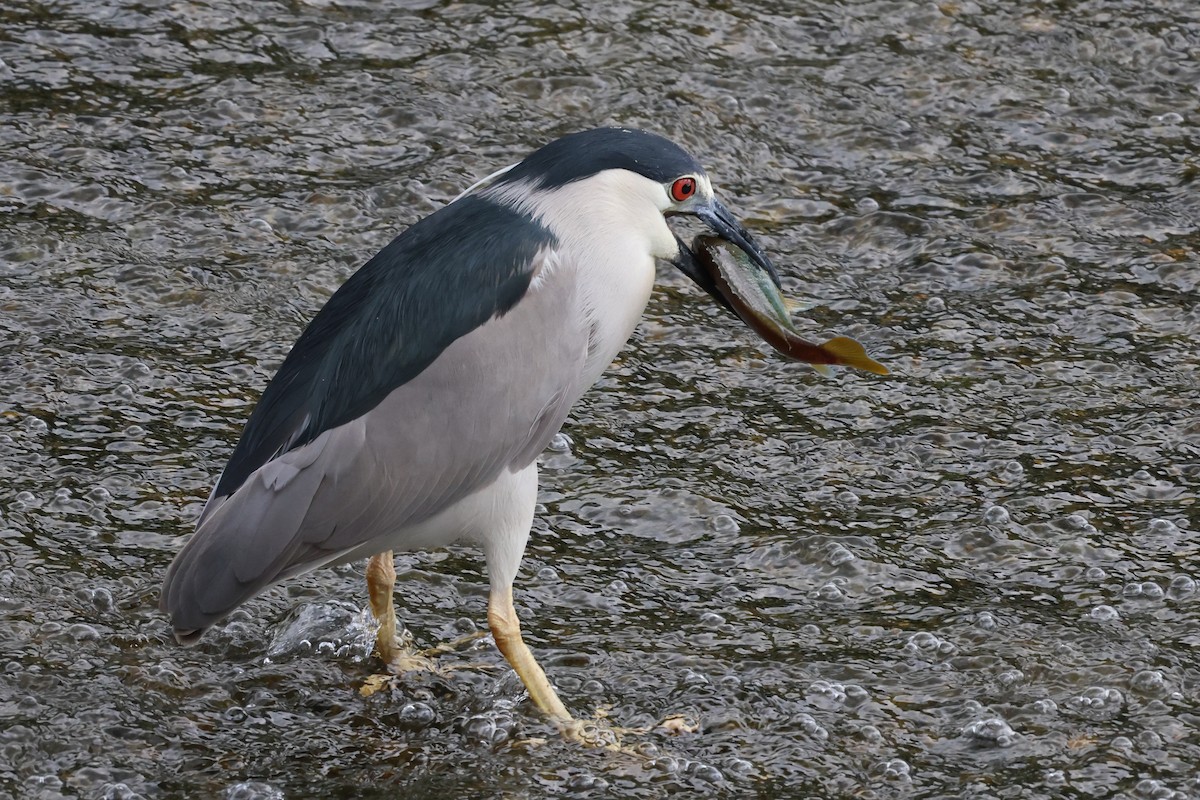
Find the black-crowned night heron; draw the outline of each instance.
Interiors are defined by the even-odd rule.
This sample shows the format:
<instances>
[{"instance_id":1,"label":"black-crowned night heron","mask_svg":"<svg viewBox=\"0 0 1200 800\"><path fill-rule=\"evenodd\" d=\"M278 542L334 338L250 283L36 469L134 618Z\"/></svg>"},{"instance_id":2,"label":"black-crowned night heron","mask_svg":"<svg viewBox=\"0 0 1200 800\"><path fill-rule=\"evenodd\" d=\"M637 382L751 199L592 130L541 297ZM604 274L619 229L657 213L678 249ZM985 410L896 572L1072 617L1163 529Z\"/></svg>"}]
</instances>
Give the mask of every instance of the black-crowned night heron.
<instances>
[{"instance_id":1,"label":"black-crowned night heron","mask_svg":"<svg viewBox=\"0 0 1200 800\"><path fill-rule=\"evenodd\" d=\"M538 480L536 460L563 423L572 405L594 383L629 338L651 295L656 259L670 260L728 308L730 303L663 219L676 213L696 216L777 284L773 267L749 235L717 198L702 166L681 148L656 134L608 127L579 133L551 142L509 169L496 173L398 236L339 288L307 327L268 386L199 518L197 530L167 571L160 599L179 641L188 645L241 604L276 582L319 567L370 558L367 570L372 609L380 620L379 651L386 660L395 653L392 551L442 547L456 541L474 542L485 554L490 580L488 623L498 648L522 680L537 707L558 721L572 719L522 638L511 592L534 516Z\"/></svg>"}]
</instances>

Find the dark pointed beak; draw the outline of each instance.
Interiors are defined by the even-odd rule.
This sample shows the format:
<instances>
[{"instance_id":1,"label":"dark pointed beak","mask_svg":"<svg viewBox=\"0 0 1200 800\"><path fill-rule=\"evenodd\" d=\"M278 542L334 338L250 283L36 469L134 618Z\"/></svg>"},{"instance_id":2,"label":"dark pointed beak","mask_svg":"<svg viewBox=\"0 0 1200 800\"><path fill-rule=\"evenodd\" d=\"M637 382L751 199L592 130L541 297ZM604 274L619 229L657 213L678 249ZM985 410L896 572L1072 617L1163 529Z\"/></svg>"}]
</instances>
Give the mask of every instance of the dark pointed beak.
<instances>
[{"instance_id":1,"label":"dark pointed beak","mask_svg":"<svg viewBox=\"0 0 1200 800\"><path fill-rule=\"evenodd\" d=\"M709 204L699 207L691 213L707 225L715 235L732 243L746 254L754 264L767 273L776 287L780 287L780 280L776 269L750 234L726 206L714 198ZM736 314L728 299L719 291L714 280L697 258L695 254L677 235L679 253L672 263L728 310Z\"/></svg>"}]
</instances>

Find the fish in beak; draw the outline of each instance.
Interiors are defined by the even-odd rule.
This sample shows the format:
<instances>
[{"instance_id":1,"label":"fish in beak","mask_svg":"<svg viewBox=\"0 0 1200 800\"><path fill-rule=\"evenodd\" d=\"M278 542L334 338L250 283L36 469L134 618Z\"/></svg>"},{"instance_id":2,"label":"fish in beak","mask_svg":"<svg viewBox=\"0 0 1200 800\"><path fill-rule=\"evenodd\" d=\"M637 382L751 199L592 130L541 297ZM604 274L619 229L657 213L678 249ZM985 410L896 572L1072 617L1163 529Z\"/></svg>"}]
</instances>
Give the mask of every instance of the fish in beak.
<instances>
[{"instance_id":1,"label":"fish in beak","mask_svg":"<svg viewBox=\"0 0 1200 800\"><path fill-rule=\"evenodd\" d=\"M722 203L714 201L694 212L716 235L697 235L690 247L676 236L679 248L674 264L726 308L738 317L778 352L790 359L810 364L825 376L831 374L830 366L847 366L881 375L889 374L888 369L867 355L863 346L853 338L838 336L819 344L804 339L793 324L788 304L782 294L777 271L750 235Z\"/></svg>"}]
</instances>

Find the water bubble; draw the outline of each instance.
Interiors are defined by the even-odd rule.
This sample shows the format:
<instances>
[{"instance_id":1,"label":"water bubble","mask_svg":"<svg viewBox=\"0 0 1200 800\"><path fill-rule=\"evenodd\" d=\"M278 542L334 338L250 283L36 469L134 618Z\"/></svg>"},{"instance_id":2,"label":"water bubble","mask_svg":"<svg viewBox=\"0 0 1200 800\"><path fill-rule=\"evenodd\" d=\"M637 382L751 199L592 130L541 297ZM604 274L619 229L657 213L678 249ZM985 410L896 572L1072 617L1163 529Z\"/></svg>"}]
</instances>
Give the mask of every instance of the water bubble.
<instances>
[{"instance_id":1,"label":"water bubble","mask_svg":"<svg viewBox=\"0 0 1200 800\"><path fill-rule=\"evenodd\" d=\"M740 527L738 523L732 516L725 514L720 514L713 517L710 522L713 531L724 534L734 534L740 532Z\"/></svg>"},{"instance_id":2,"label":"water bubble","mask_svg":"<svg viewBox=\"0 0 1200 800\"><path fill-rule=\"evenodd\" d=\"M1102 604L1092 609L1089 614L1090 618L1096 621L1103 622L1109 622L1118 620L1120 616L1117 610L1111 606Z\"/></svg>"},{"instance_id":3,"label":"water bubble","mask_svg":"<svg viewBox=\"0 0 1200 800\"><path fill-rule=\"evenodd\" d=\"M552 439L547 448L551 451L557 453L569 453L573 445L573 441L566 433L558 432Z\"/></svg>"},{"instance_id":4,"label":"water bubble","mask_svg":"<svg viewBox=\"0 0 1200 800\"><path fill-rule=\"evenodd\" d=\"M104 800L141 800L143 796L135 791L126 784L122 783L107 783L102 788L101 798Z\"/></svg>"},{"instance_id":5,"label":"water bubble","mask_svg":"<svg viewBox=\"0 0 1200 800\"><path fill-rule=\"evenodd\" d=\"M1167 693L1166 680L1163 672L1156 670L1143 670L1136 673L1131 679L1130 688L1134 691L1144 695L1158 696Z\"/></svg>"},{"instance_id":6,"label":"water bubble","mask_svg":"<svg viewBox=\"0 0 1200 800\"><path fill-rule=\"evenodd\" d=\"M1179 114L1175 112L1167 112L1166 114L1151 116L1149 120L1150 124L1156 126L1174 126L1183 123L1183 117Z\"/></svg>"},{"instance_id":7,"label":"water bubble","mask_svg":"<svg viewBox=\"0 0 1200 800\"><path fill-rule=\"evenodd\" d=\"M1152 482L1153 480L1151 473L1144 469L1139 469L1130 475L1132 480L1140 482Z\"/></svg>"},{"instance_id":8,"label":"water bubble","mask_svg":"<svg viewBox=\"0 0 1200 800\"><path fill-rule=\"evenodd\" d=\"M1024 475L1025 469L1021 463L1016 461L1008 461L1003 468L1003 475L1010 480L1018 479Z\"/></svg>"},{"instance_id":9,"label":"water bubble","mask_svg":"<svg viewBox=\"0 0 1200 800\"><path fill-rule=\"evenodd\" d=\"M29 777L26 781L27 786L33 787L44 792L59 792L63 787L63 783L56 775L50 774L45 775L37 775Z\"/></svg>"},{"instance_id":10,"label":"water bubble","mask_svg":"<svg viewBox=\"0 0 1200 800\"><path fill-rule=\"evenodd\" d=\"M957 651L957 647L929 632L918 632L909 637L904 647L905 651L911 654L918 654L926 657L950 655Z\"/></svg>"},{"instance_id":11,"label":"water bubble","mask_svg":"<svg viewBox=\"0 0 1200 800\"><path fill-rule=\"evenodd\" d=\"M226 800L285 800L285 795L283 791L268 784L259 782L240 782L227 788L224 796Z\"/></svg>"},{"instance_id":12,"label":"water bubble","mask_svg":"<svg viewBox=\"0 0 1200 800\"><path fill-rule=\"evenodd\" d=\"M84 623L76 623L71 625L66 629L65 633L70 637L77 642L92 641L96 641L102 638L100 632L92 626Z\"/></svg>"},{"instance_id":13,"label":"water bubble","mask_svg":"<svg viewBox=\"0 0 1200 800\"><path fill-rule=\"evenodd\" d=\"M943 311L946 309L946 303L941 297L935 296L931 296L926 301L925 306L926 310L935 313Z\"/></svg>"},{"instance_id":14,"label":"water bubble","mask_svg":"<svg viewBox=\"0 0 1200 800\"><path fill-rule=\"evenodd\" d=\"M428 727L436 721L436 714L433 708L424 702L408 702L398 712L398 720L400 725L410 730L419 730Z\"/></svg>"},{"instance_id":15,"label":"water bubble","mask_svg":"<svg viewBox=\"0 0 1200 800\"><path fill-rule=\"evenodd\" d=\"M860 199L856 202L856 207L859 212L863 214L868 214L878 211L880 207L878 202L868 196Z\"/></svg>"},{"instance_id":16,"label":"water bubble","mask_svg":"<svg viewBox=\"0 0 1200 800\"><path fill-rule=\"evenodd\" d=\"M1051 769L1046 771L1043 779L1047 786L1060 787L1066 785L1066 776L1064 770L1055 769Z\"/></svg>"},{"instance_id":17,"label":"water bubble","mask_svg":"<svg viewBox=\"0 0 1200 800\"><path fill-rule=\"evenodd\" d=\"M538 580L544 582L552 582L556 583L560 581L559 575L555 569L548 566L544 566L537 571L536 575Z\"/></svg>"},{"instance_id":18,"label":"water bubble","mask_svg":"<svg viewBox=\"0 0 1200 800\"><path fill-rule=\"evenodd\" d=\"M1176 575L1171 581L1167 591L1167 596L1173 600L1178 601L1187 599L1195 595L1197 588L1196 580L1186 575Z\"/></svg>"},{"instance_id":19,"label":"water bubble","mask_svg":"<svg viewBox=\"0 0 1200 800\"><path fill-rule=\"evenodd\" d=\"M856 556L849 550L841 544L835 544L831 549L827 559L828 563L833 566L838 566L855 560Z\"/></svg>"},{"instance_id":20,"label":"water bubble","mask_svg":"<svg viewBox=\"0 0 1200 800\"><path fill-rule=\"evenodd\" d=\"M468 739L481 744L492 744L498 732L495 721L484 715L475 715L468 719L464 727L464 733Z\"/></svg>"},{"instance_id":21,"label":"water bubble","mask_svg":"<svg viewBox=\"0 0 1200 800\"><path fill-rule=\"evenodd\" d=\"M611 581L606 588L606 593L618 596L625 594L629 591L629 586L622 580L616 579Z\"/></svg>"},{"instance_id":22,"label":"water bubble","mask_svg":"<svg viewBox=\"0 0 1200 800\"><path fill-rule=\"evenodd\" d=\"M250 227L265 233L273 233L274 231L269 222L261 218L253 218L248 221L249 228Z\"/></svg>"},{"instance_id":23,"label":"water bubble","mask_svg":"<svg viewBox=\"0 0 1200 800\"><path fill-rule=\"evenodd\" d=\"M1058 708L1057 704L1054 700L1047 698L1043 698L1032 703L1032 707L1035 713L1046 715L1057 713Z\"/></svg>"},{"instance_id":24,"label":"water bubble","mask_svg":"<svg viewBox=\"0 0 1200 800\"><path fill-rule=\"evenodd\" d=\"M1124 701L1122 693L1115 688L1095 686L1090 687L1080 694L1065 701L1067 707L1080 714L1094 719L1111 717L1120 711Z\"/></svg>"},{"instance_id":25,"label":"water bubble","mask_svg":"<svg viewBox=\"0 0 1200 800\"><path fill-rule=\"evenodd\" d=\"M880 745L883 741L883 734L876 726L867 724L862 726L858 731L859 736L865 741L873 745Z\"/></svg>"},{"instance_id":26,"label":"water bubble","mask_svg":"<svg viewBox=\"0 0 1200 800\"><path fill-rule=\"evenodd\" d=\"M1009 689L1021 683L1025 678L1024 673L1018 669L1011 669L1003 672L996 678L1001 687Z\"/></svg>"},{"instance_id":27,"label":"water bubble","mask_svg":"<svg viewBox=\"0 0 1200 800\"><path fill-rule=\"evenodd\" d=\"M1165 536L1171 536L1178 535L1180 531L1177 525L1171 520L1160 518L1156 518L1149 521L1148 528L1150 533Z\"/></svg>"},{"instance_id":28,"label":"water bubble","mask_svg":"<svg viewBox=\"0 0 1200 800\"><path fill-rule=\"evenodd\" d=\"M1090 526L1086 518L1078 514L1071 514L1062 519L1062 525L1065 529L1072 530L1084 530Z\"/></svg>"},{"instance_id":29,"label":"water bubble","mask_svg":"<svg viewBox=\"0 0 1200 800\"><path fill-rule=\"evenodd\" d=\"M840 492L835 496L835 500L843 505L852 506L861 502L859 496L854 492L849 490L845 490Z\"/></svg>"},{"instance_id":30,"label":"water bubble","mask_svg":"<svg viewBox=\"0 0 1200 800\"><path fill-rule=\"evenodd\" d=\"M846 596L842 588L844 584L844 580L840 579L834 579L817 588L816 595L818 599L827 601L836 602L844 600Z\"/></svg>"},{"instance_id":31,"label":"water bubble","mask_svg":"<svg viewBox=\"0 0 1200 800\"><path fill-rule=\"evenodd\" d=\"M984 515L984 521L989 524L1003 524L1009 522L1010 518L1009 513L1005 507L998 505L993 505L985 510Z\"/></svg>"},{"instance_id":32,"label":"water bubble","mask_svg":"<svg viewBox=\"0 0 1200 800\"><path fill-rule=\"evenodd\" d=\"M93 502L101 504L109 502L112 498L111 494L104 486L96 486L87 493L87 498Z\"/></svg>"},{"instance_id":33,"label":"water bubble","mask_svg":"<svg viewBox=\"0 0 1200 800\"><path fill-rule=\"evenodd\" d=\"M822 741L827 740L829 735L827 730L821 726L810 714L804 713L795 715L792 720L792 724L811 737Z\"/></svg>"},{"instance_id":34,"label":"water bubble","mask_svg":"<svg viewBox=\"0 0 1200 800\"><path fill-rule=\"evenodd\" d=\"M680 759L668 755L656 758L651 761L649 765L652 769L671 774L675 774L680 770L681 764Z\"/></svg>"},{"instance_id":35,"label":"water bubble","mask_svg":"<svg viewBox=\"0 0 1200 800\"><path fill-rule=\"evenodd\" d=\"M572 776L564 783L564 788L571 792L581 792L593 790L603 790L609 788L609 783L604 778L596 776L590 773L584 773Z\"/></svg>"},{"instance_id":36,"label":"water bubble","mask_svg":"<svg viewBox=\"0 0 1200 800\"><path fill-rule=\"evenodd\" d=\"M995 630L1001 625L992 613L988 611L981 611L975 617L975 625L984 630Z\"/></svg>"},{"instance_id":37,"label":"water bubble","mask_svg":"<svg viewBox=\"0 0 1200 800\"><path fill-rule=\"evenodd\" d=\"M1123 590L1124 597L1133 599L1135 598L1155 601L1163 599L1165 593L1162 588L1157 583L1146 581L1148 582L1134 583L1126 584Z\"/></svg>"},{"instance_id":38,"label":"water bubble","mask_svg":"<svg viewBox=\"0 0 1200 800\"><path fill-rule=\"evenodd\" d=\"M700 618L701 624L705 627L712 629L718 628L727 622L724 617L714 612L709 611L703 613Z\"/></svg>"},{"instance_id":39,"label":"water bubble","mask_svg":"<svg viewBox=\"0 0 1200 800\"><path fill-rule=\"evenodd\" d=\"M688 762L686 769L686 773L693 777L710 784L718 784L724 782L724 776L719 769L711 765L696 761Z\"/></svg>"},{"instance_id":40,"label":"water bubble","mask_svg":"<svg viewBox=\"0 0 1200 800\"><path fill-rule=\"evenodd\" d=\"M1087 568L1084 573L1084 577L1090 581L1097 582L1104 580L1107 576L1107 572L1102 568L1097 566Z\"/></svg>"},{"instance_id":41,"label":"water bubble","mask_svg":"<svg viewBox=\"0 0 1200 800\"><path fill-rule=\"evenodd\" d=\"M245 709L239 706L232 706L224 711L223 716L225 720L234 723L240 723L246 720L249 716Z\"/></svg>"},{"instance_id":42,"label":"water bubble","mask_svg":"<svg viewBox=\"0 0 1200 800\"><path fill-rule=\"evenodd\" d=\"M1004 747L1008 747L1015 743L1017 735L1007 722L1001 718L996 717L988 719L972 722L964 728L963 735L982 744Z\"/></svg>"},{"instance_id":43,"label":"water bubble","mask_svg":"<svg viewBox=\"0 0 1200 800\"><path fill-rule=\"evenodd\" d=\"M1137 796L1154 800L1191 800L1187 794L1173 790L1158 779L1145 778L1139 781L1134 787L1134 791Z\"/></svg>"},{"instance_id":44,"label":"water bubble","mask_svg":"<svg viewBox=\"0 0 1200 800\"><path fill-rule=\"evenodd\" d=\"M881 777L887 780L909 781L911 769L908 763L902 759L897 758L886 761L878 767Z\"/></svg>"}]
</instances>

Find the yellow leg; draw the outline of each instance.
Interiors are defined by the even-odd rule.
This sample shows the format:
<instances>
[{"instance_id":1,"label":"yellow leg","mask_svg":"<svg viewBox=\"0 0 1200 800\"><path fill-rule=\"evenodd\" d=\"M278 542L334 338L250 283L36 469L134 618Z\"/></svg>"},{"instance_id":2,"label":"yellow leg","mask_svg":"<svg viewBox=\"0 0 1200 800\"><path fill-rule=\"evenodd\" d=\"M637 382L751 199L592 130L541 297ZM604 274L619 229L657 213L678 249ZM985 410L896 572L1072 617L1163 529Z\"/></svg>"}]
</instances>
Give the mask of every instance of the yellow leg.
<instances>
[{"instance_id":1,"label":"yellow leg","mask_svg":"<svg viewBox=\"0 0 1200 800\"><path fill-rule=\"evenodd\" d=\"M558 722L566 723L574 721L548 680L544 672L522 639L519 622L513 605L511 587L493 588L489 598L488 623L498 648L522 681L535 705L552 719Z\"/></svg>"},{"instance_id":2,"label":"yellow leg","mask_svg":"<svg viewBox=\"0 0 1200 800\"><path fill-rule=\"evenodd\" d=\"M396 577L392 550L372 556L367 565L366 574L369 600L372 614L380 625L377 634L377 650L380 657L390 665L401 657L401 647L397 635L397 623L393 601L393 594Z\"/></svg>"}]
</instances>

